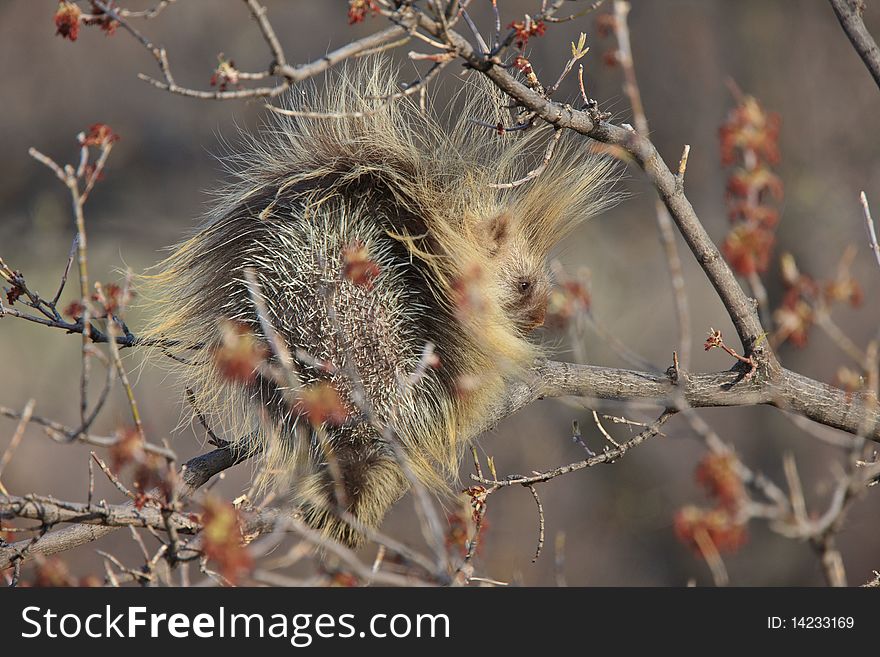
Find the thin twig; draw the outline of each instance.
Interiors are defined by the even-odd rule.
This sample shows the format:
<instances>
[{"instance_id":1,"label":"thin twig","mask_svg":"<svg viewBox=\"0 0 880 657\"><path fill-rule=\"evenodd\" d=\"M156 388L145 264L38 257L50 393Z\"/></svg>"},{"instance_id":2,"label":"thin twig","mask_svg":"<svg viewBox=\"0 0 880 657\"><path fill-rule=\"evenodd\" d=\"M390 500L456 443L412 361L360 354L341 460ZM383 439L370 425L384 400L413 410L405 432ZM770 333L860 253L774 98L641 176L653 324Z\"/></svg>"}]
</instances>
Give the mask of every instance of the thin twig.
<instances>
[{"instance_id":1,"label":"thin twig","mask_svg":"<svg viewBox=\"0 0 880 657\"><path fill-rule=\"evenodd\" d=\"M20 419L12 438L9 444L0 459L0 492L6 494L6 490L2 483L2 475L5 468L11 460L23 437L27 426L31 419L33 410L36 400L31 398L26 404L21 414Z\"/></svg>"},{"instance_id":2,"label":"thin twig","mask_svg":"<svg viewBox=\"0 0 880 657\"><path fill-rule=\"evenodd\" d=\"M500 488L515 485L526 485L545 482L568 473L606 463L612 463L624 456L626 452L660 433L660 429L664 423L679 411L673 410L666 410L646 429L630 440L616 448L610 449L596 456L549 471L526 477L518 476L507 479L489 479L471 475L472 479L482 484Z\"/></svg>"},{"instance_id":3,"label":"thin twig","mask_svg":"<svg viewBox=\"0 0 880 657\"><path fill-rule=\"evenodd\" d=\"M537 507L539 519L539 534L537 546L535 554L532 560L532 563L536 563L542 551L545 538L545 521L543 507L540 498L534 485L530 484L525 485L530 491L535 501Z\"/></svg>"},{"instance_id":4,"label":"thin twig","mask_svg":"<svg viewBox=\"0 0 880 657\"><path fill-rule=\"evenodd\" d=\"M880 267L880 245L878 245L878 240L875 225L870 210L865 192L861 191L860 197L869 238L869 246L874 254L876 261Z\"/></svg>"},{"instance_id":5,"label":"thin twig","mask_svg":"<svg viewBox=\"0 0 880 657\"><path fill-rule=\"evenodd\" d=\"M655 200L655 214L661 241L666 257L677 318L679 343L677 351L682 370L689 371L692 346L690 323L690 312L681 261L670 215L660 198ZM613 4L615 20L614 29L618 44L619 61L625 77L624 91L628 98L632 109L637 132L646 137L650 132L635 71L628 25L629 3L624 0L614 0ZM689 148L687 148L679 166L679 179L683 179Z\"/></svg>"},{"instance_id":6,"label":"thin twig","mask_svg":"<svg viewBox=\"0 0 880 657\"><path fill-rule=\"evenodd\" d=\"M133 500L137 500L137 495L127 488L109 468L104 461L97 456L94 452L90 452L91 456L113 485L126 496Z\"/></svg>"}]
</instances>

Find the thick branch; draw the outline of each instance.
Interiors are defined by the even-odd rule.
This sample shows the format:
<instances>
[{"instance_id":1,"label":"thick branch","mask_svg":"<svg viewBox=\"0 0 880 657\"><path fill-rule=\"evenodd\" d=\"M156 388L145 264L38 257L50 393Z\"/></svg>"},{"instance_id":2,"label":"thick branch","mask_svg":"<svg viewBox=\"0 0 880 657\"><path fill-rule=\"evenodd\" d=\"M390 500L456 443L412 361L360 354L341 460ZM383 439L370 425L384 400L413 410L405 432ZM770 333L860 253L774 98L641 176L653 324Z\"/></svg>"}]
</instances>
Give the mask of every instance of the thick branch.
<instances>
[{"instance_id":1,"label":"thick branch","mask_svg":"<svg viewBox=\"0 0 880 657\"><path fill-rule=\"evenodd\" d=\"M0 518L22 518L40 521L45 524L72 523L95 525L102 525L112 528L131 526L152 528L165 530L169 523L177 530L186 533L195 533L201 525L186 515L179 513L171 513L167 520L159 508L147 506L140 510L130 504L115 505L74 503L41 496L31 495L25 497L0 495Z\"/></svg>"},{"instance_id":2,"label":"thick branch","mask_svg":"<svg viewBox=\"0 0 880 657\"><path fill-rule=\"evenodd\" d=\"M46 556L66 551L97 540L117 530L121 525L107 526L106 523L101 525L81 524L60 531L47 533L35 542L28 540L16 542L8 547L0 548L0 570L8 567L24 555L38 554ZM218 449L190 460L182 468L182 489L180 493L181 498L187 497L210 480L213 476L249 458L253 454L231 446ZM134 509L131 503L119 508ZM71 521L59 519L51 522ZM90 522L85 519L76 522Z\"/></svg>"},{"instance_id":3,"label":"thick branch","mask_svg":"<svg viewBox=\"0 0 880 657\"><path fill-rule=\"evenodd\" d=\"M721 372L683 375L677 383L668 375L550 361L537 364L532 381L511 383L505 397L496 407L484 430L538 399L568 396L574 396L626 403L645 403L672 409L761 405L766 404L797 413L822 424L854 434L861 434L880 443L880 412L867 393L850 393L782 368L772 379L757 374L747 379L739 368Z\"/></svg>"},{"instance_id":4,"label":"thick branch","mask_svg":"<svg viewBox=\"0 0 880 657\"><path fill-rule=\"evenodd\" d=\"M865 7L864 0L829 0L841 25L855 49L872 76L876 84L880 87L880 49L863 22L862 13Z\"/></svg>"}]
</instances>

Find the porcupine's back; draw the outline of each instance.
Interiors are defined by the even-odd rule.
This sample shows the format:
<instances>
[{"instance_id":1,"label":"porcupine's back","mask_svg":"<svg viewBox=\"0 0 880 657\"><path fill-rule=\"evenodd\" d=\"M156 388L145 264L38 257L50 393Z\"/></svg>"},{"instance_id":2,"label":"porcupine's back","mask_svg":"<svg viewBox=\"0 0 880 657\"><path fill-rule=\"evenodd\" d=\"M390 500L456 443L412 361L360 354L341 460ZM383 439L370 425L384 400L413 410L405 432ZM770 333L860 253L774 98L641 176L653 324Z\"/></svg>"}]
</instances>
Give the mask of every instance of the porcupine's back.
<instances>
[{"instance_id":1,"label":"porcupine's back","mask_svg":"<svg viewBox=\"0 0 880 657\"><path fill-rule=\"evenodd\" d=\"M333 536L356 543L358 535L333 519L327 503L341 492L327 464L341 475L345 504L360 521L373 526L408 486L390 446L369 425L354 421L315 432L293 410L276 382L263 379L251 386L221 378L210 355L221 342L224 320L241 322L265 339L245 281L245 269L252 269L267 306L267 320L292 352L301 351L295 367L303 385L329 380L355 418L366 408L402 442L412 474L436 490L457 464L461 436L470 437L508 376L529 364L538 351L512 323L490 289L478 302L478 311L463 316L455 301L462 281L487 264L492 253L479 226L513 204L530 220L525 226L537 252L545 253L563 231L561 215L608 176L607 164L559 183L557 176L527 193L491 191L487 182L517 178L517 156L528 147L523 140L512 146L489 131L468 128L465 120L446 133L403 100L390 103L381 100L394 92L395 73L384 59L372 59L335 77L307 108L298 95L288 100L293 110L335 113L334 118L282 117L228 160L237 180L216 192L217 203L204 224L161 265L161 271L146 282L157 320L146 334L200 347L191 364L180 366L185 380L195 391L197 408L218 420L234 436L254 435L265 453L265 481L289 489L311 524L328 527ZM370 286L358 285L344 275L343 251L355 245L363 246L380 273ZM429 368L413 387L406 386L427 342L435 344L441 367ZM498 109L471 103L464 115L483 116ZM461 380L476 376L477 386L460 395ZM332 364L332 371L309 364L314 358ZM366 398L359 402L353 391L362 384Z\"/></svg>"}]
</instances>

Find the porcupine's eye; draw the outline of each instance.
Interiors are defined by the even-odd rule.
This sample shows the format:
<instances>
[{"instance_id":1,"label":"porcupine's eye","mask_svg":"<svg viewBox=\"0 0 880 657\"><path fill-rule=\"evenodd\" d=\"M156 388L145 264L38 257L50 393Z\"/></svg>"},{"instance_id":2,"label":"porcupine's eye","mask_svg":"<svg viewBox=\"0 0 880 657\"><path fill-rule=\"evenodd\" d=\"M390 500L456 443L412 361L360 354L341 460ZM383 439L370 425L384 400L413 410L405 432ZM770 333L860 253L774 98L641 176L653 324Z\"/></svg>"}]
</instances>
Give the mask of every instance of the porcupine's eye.
<instances>
[{"instance_id":1,"label":"porcupine's eye","mask_svg":"<svg viewBox=\"0 0 880 657\"><path fill-rule=\"evenodd\" d=\"M532 285L531 281L527 279L520 279L518 282L518 289L520 293L524 295L528 294L531 289Z\"/></svg>"}]
</instances>

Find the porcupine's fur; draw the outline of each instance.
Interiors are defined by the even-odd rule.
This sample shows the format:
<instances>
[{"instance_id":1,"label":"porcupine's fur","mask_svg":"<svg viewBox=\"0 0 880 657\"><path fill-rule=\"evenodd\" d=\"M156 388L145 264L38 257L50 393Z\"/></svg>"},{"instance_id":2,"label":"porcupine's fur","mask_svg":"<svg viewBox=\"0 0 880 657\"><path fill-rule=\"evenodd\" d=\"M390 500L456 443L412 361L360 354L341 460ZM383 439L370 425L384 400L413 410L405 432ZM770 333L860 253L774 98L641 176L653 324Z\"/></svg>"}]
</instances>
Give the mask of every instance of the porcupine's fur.
<instances>
[{"instance_id":1,"label":"porcupine's fur","mask_svg":"<svg viewBox=\"0 0 880 657\"><path fill-rule=\"evenodd\" d=\"M339 517L339 501L359 522L374 528L410 484L399 459L402 454L409 472L430 489L442 492L456 469L463 445L485 427L488 411L503 393L506 381L521 376L541 350L528 336L543 320L549 289L546 261L549 252L576 224L610 203L612 168L607 159L590 154L586 141L561 142L542 175L512 189L493 188L490 183L515 181L539 164L551 131L500 135L468 120L510 121L502 99L472 82L461 118L446 131L406 99L388 103L379 99L394 93L395 70L384 58L372 58L334 74L323 88L290 94L289 108L335 113L336 118L277 117L230 160L235 180L219 189L213 209L192 237L176 247L154 275L145 277L144 293L158 319L147 331L147 337L168 339L183 347L201 347L189 364L180 366L186 384L195 391L195 406L234 434L259 442L265 465L262 483L286 492L308 523L349 544L358 545L364 535ZM245 279L245 269L252 268L266 303L268 321L290 349L333 364L332 373L297 359L296 370L303 385L328 380L352 409L355 386L362 385L365 404L390 434L357 420L316 430L296 414L277 383L262 379L250 386L223 379L208 354L220 343L223 320L243 322L265 340ZM369 287L344 277L343 249L361 243L381 272ZM440 363L408 385L428 342L433 344Z\"/></svg>"}]
</instances>

